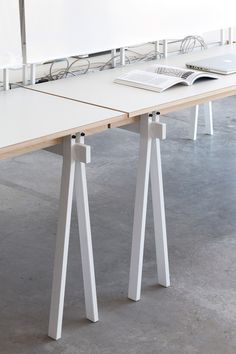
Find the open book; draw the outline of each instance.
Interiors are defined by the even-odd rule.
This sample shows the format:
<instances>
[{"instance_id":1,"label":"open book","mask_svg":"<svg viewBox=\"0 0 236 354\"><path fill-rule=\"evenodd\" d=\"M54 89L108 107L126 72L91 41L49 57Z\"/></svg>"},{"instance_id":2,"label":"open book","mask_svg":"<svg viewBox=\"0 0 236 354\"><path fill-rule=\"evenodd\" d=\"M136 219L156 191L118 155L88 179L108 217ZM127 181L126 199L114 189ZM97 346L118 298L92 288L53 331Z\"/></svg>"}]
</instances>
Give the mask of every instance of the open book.
<instances>
[{"instance_id":1,"label":"open book","mask_svg":"<svg viewBox=\"0 0 236 354\"><path fill-rule=\"evenodd\" d=\"M134 70L127 73L115 79L114 82L121 84L140 88L154 91L161 92L177 84L191 85L197 80L203 78L218 79L214 74L198 71L169 66L161 65L154 65L145 70Z\"/></svg>"}]
</instances>

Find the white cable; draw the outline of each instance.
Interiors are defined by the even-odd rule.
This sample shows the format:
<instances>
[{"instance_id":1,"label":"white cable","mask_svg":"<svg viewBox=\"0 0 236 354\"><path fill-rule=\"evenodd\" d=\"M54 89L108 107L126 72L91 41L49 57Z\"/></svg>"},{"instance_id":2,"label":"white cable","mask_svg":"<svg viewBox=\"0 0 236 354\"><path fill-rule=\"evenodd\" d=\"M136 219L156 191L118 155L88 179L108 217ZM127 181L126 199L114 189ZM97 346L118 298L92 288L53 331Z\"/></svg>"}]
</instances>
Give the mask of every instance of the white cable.
<instances>
[{"instance_id":1,"label":"white cable","mask_svg":"<svg viewBox=\"0 0 236 354\"><path fill-rule=\"evenodd\" d=\"M49 74L44 77L41 77L41 80L45 79L50 81L68 77L69 76L77 76L85 74L91 71L101 71L112 67L112 61L116 58L120 58L120 54L117 54L105 62L96 62L90 63L92 62L88 59L73 57L76 58L72 63L69 63L69 58L65 58L64 60L66 63L66 67L55 70L53 70L55 64L59 62L57 60L49 62L43 64L50 64ZM137 62L142 62L151 60L156 58L156 51L152 50L146 53L141 53L133 49L141 47L148 44L154 44L152 43L148 43L137 46L134 46L127 48L126 52L131 53L131 55L125 55L125 59L129 64ZM78 65L74 65L78 63L85 60L87 64ZM158 52L158 56L161 58L162 54Z\"/></svg>"},{"instance_id":2,"label":"white cable","mask_svg":"<svg viewBox=\"0 0 236 354\"><path fill-rule=\"evenodd\" d=\"M180 50L179 51L181 54L186 53L193 51L196 47L200 47L201 50L206 49L207 49L207 45L203 38L200 36L196 36L190 35L192 36L188 36L182 39L180 46Z\"/></svg>"}]
</instances>

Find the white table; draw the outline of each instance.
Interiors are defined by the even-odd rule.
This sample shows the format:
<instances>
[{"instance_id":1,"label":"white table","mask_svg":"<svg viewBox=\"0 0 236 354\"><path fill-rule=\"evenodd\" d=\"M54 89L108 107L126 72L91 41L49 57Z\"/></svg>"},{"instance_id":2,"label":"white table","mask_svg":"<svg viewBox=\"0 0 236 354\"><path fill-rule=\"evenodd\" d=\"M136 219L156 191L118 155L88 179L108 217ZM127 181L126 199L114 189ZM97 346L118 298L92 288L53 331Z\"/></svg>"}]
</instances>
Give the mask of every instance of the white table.
<instances>
[{"instance_id":1,"label":"white table","mask_svg":"<svg viewBox=\"0 0 236 354\"><path fill-rule=\"evenodd\" d=\"M144 69L156 63L184 67L187 61L229 53L236 53L236 45L230 45L217 47L204 51L200 51L155 61L149 63L133 64L128 66L107 71L89 74L84 76L46 83L28 87L31 89L77 101L92 104L100 107L104 107L126 113L129 118L121 124L127 125L134 122L136 126L129 126L128 129L140 131L140 152L136 193L131 261L129 288L129 297L136 301L140 299L143 256L145 231L149 172L150 168L154 217L156 247L158 271L158 282L165 287L170 285L166 232L160 148L160 139L165 138L165 127L158 122L159 113L164 114L228 96L236 94L236 74L227 76L219 75L219 80L201 81L189 87L183 86L174 87L160 94L154 92L116 84L112 81L122 74L133 69ZM111 124L110 127L121 126L120 124ZM148 115L152 114L152 118Z\"/></svg>"},{"instance_id":2,"label":"white table","mask_svg":"<svg viewBox=\"0 0 236 354\"><path fill-rule=\"evenodd\" d=\"M41 84L33 86L29 86L29 88L47 93L56 95L75 100L125 112L132 118L141 114L154 111L159 111L163 114L172 111L197 104L206 102L210 99L217 99L235 93L236 78L236 74L230 75L219 75L220 80L201 81L189 87L183 86L176 86L160 94L154 92L126 86L115 84L114 79L126 72L136 69L145 69L151 65L160 64L173 65L183 67L187 61L230 53L236 54L236 45L229 45L216 47L203 51L199 51L172 57L168 57L167 59L159 60L137 64L132 64L125 67L108 70L102 72L92 73L79 77L75 77Z\"/></svg>"},{"instance_id":3,"label":"white table","mask_svg":"<svg viewBox=\"0 0 236 354\"><path fill-rule=\"evenodd\" d=\"M82 265L85 295L86 317L95 323L98 319L98 315L94 268L90 222L85 164L90 162L90 147L84 144L83 137L80 133L86 131L92 133L100 129L105 129L110 124L126 119L126 115L122 113L45 94L19 88L12 91L7 91L0 94L1 119L0 124L0 159L16 156L28 152L56 145L62 143L63 147L63 162L56 246L49 326L49 336L56 339L61 337L63 311L67 264L72 202L75 175L76 177L75 190L76 196L82 261ZM77 134L77 139L73 139L73 134Z\"/></svg>"}]
</instances>

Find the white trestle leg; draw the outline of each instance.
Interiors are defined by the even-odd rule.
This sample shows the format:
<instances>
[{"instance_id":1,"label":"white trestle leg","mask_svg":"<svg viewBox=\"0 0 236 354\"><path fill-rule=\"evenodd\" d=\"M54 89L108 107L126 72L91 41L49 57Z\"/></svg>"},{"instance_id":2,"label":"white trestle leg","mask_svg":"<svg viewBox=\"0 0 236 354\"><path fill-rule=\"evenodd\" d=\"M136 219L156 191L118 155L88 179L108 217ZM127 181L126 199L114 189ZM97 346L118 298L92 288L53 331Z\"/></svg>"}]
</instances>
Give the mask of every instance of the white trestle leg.
<instances>
[{"instance_id":1,"label":"white trestle leg","mask_svg":"<svg viewBox=\"0 0 236 354\"><path fill-rule=\"evenodd\" d=\"M76 145L84 149L84 157L80 158L76 163L75 182L75 187L79 230L82 265L84 286L85 298L86 313L86 317L93 322L98 321L98 314L97 301L96 288L94 266L92 243L90 220L88 197L87 187L86 172L85 163L90 163L90 146L80 145L84 143L84 137L81 136L78 140L79 144Z\"/></svg>"},{"instance_id":2,"label":"white trestle leg","mask_svg":"<svg viewBox=\"0 0 236 354\"><path fill-rule=\"evenodd\" d=\"M165 217L163 187L162 181L161 160L159 144L159 139L165 139L166 131L166 125L152 120L152 115L143 115L140 120L140 144L139 161L137 179L133 231L129 282L128 297L135 301L140 300L141 294L141 288L143 261L146 219L148 190L149 176L151 167L153 210L155 230L155 235L158 269L158 282L162 285L166 287L170 285L169 276L169 269L167 245Z\"/></svg>"},{"instance_id":3,"label":"white trestle leg","mask_svg":"<svg viewBox=\"0 0 236 354\"><path fill-rule=\"evenodd\" d=\"M137 175L136 192L133 229L132 243L131 258L129 284L128 297L136 302L140 299L141 291L141 285L143 261L144 243L145 236L146 216L148 192L151 149L151 138L149 134L149 124L152 118L145 115L140 118L140 143L138 171Z\"/></svg>"},{"instance_id":4,"label":"white trestle leg","mask_svg":"<svg viewBox=\"0 0 236 354\"><path fill-rule=\"evenodd\" d=\"M205 124L205 133L209 135L213 135L213 118L212 107L212 103L211 101L209 102L204 104L204 108Z\"/></svg>"},{"instance_id":5,"label":"white trestle leg","mask_svg":"<svg viewBox=\"0 0 236 354\"><path fill-rule=\"evenodd\" d=\"M199 105L197 105L193 108L195 108L194 113L192 118L191 116L191 120L189 128L189 138L193 140L196 140L197 136L198 119L199 113Z\"/></svg>"},{"instance_id":6,"label":"white trestle leg","mask_svg":"<svg viewBox=\"0 0 236 354\"><path fill-rule=\"evenodd\" d=\"M212 101L203 104L204 111L205 125L205 133L209 135L213 135L213 120L212 105ZM193 140L196 140L197 136L198 123L199 113L199 105L196 105L194 114L190 123L189 132L189 138Z\"/></svg>"},{"instance_id":7,"label":"white trestle leg","mask_svg":"<svg viewBox=\"0 0 236 354\"><path fill-rule=\"evenodd\" d=\"M153 212L154 223L155 239L156 249L157 265L158 283L167 288L170 284L169 268L168 251L167 241L166 226L165 212L164 197L163 186L162 171L161 158L160 143L160 139L153 138L152 142L151 161L150 171L152 196ZM156 121L155 117L153 121Z\"/></svg>"},{"instance_id":8,"label":"white trestle leg","mask_svg":"<svg viewBox=\"0 0 236 354\"><path fill-rule=\"evenodd\" d=\"M55 340L61 338L65 290L70 230L72 205L75 177L75 169L76 171L76 194L80 239L82 258L82 266L84 281L84 286L86 309L86 314L87 318L94 322L98 321L98 316L96 290L94 266L91 233L86 178L85 163L90 162L90 147L85 145L81 142L77 143L70 137L64 138L63 147L63 160L58 223L57 232L52 291L50 314L48 335Z\"/></svg>"},{"instance_id":9,"label":"white trestle leg","mask_svg":"<svg viewBox=\"0 0 236 354\"><path fill-rule=\"evenodd\" d=\"M48 336L56 340L61 337L63 313L66 276L67 268L68 252L70 232L71 215L75 168L75 161L73 157L73 150L72 152L73 141L70 136L65 138L64 137L63 148L63 161L61 183L58 223L56 241L56 247L54 264L52 292Z\"/></svg>"}]
</instances>

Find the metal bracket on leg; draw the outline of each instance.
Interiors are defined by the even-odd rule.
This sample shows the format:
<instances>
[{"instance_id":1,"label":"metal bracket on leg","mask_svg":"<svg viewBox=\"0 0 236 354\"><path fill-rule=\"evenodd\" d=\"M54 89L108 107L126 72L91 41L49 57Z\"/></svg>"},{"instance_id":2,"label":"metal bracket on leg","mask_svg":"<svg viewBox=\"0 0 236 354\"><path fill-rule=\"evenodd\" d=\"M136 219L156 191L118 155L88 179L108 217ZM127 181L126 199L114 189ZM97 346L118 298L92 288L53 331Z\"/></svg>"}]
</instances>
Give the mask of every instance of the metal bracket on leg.
<instances>
[{"instance_id":1,"label":"metal bracket on leg","mask_svg":"<svg viewBox=\"0 0 236 354\"><path fill-rule=\"evenodd\" d=\"M87 145L80 143L76 143L74 146L73 151L75 160L81 163L87 164L91 162L91 147L88 145ZM80 136L79 141L82 141L83 138L81 137Z\"/></svg>"},{"instance_id":2,"label":"metal bracket on leg","mask_svg":"<svg viewBox=\"0 0 236 354\"><path fill-rule=\"evenodd\" d=\"M165 123L161 123L157 121L152 121L154 122L150 123L150 135L152 139L156 139L165 140L166 138L166 125Z\"/></svg>"},{"instance_id":3,"label":"metal bracket on leg","mask_svg":"<svg viewBox=\"0 0 236 354\"><path fill-rule=\"evenodd\" d=\"M164 286L169 286L169 270L167 246L163 190L160 151L157 147L160 139L165 139L166 135L166 125L156 121L152 121L152 115L143 115L140 119L140 147L138 171L137 179L133 231L131 257L128 297L135 301L139 301L141 294L141 286L145 232L148 191L148 186L150 170L150 162L151 164L152 193L153 201L153 210L155 229L155 238L157 251L158 273L158 282Z\"/></svg>"},{"instance_id":4,"label":"metal bracket on leg","mask_svg":"<svg viewBox=\"0 0 236 354\"><path fill-rule=\"evenodd\" d=\"M157 121L156 122L152 121L150 121L148 129L149 129L149 131L150 137L154 139L154 138L162 140L166 139L166 125L165 123L161 123ZM138 121L138 122L126 125L119 128L120 129L126 130L131 132L140 134L140 121Z\"/></svg>"}]
</instances>

